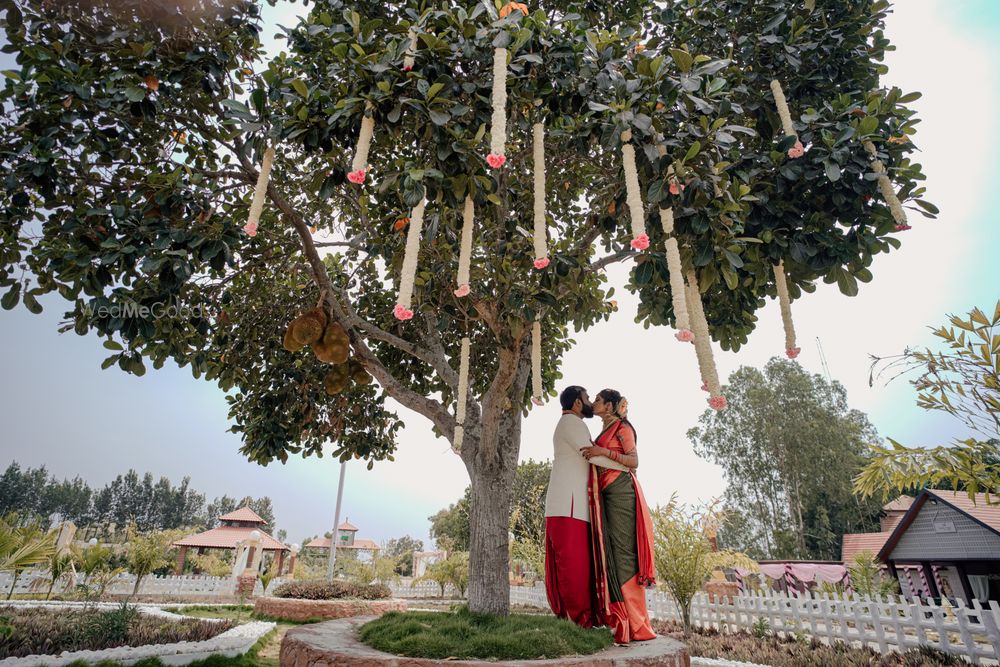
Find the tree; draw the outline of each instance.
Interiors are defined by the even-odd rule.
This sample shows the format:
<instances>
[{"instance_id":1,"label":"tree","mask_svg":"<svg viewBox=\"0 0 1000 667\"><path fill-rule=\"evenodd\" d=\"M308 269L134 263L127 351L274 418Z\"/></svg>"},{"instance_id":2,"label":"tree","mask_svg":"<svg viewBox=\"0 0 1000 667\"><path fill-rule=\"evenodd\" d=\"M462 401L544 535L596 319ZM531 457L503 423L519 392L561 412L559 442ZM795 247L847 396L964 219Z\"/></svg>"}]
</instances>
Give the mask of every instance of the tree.
<instances>
[{"instance_id":1,"label":"tree","mask_svg":"<svg viewBox=\"0 0 1000 667\"><path fill-rule=\"evenodd\" d=\"M714 504L700 510L686 508L678 504L673 496L667 506L657 508L652 512L655 545L654 554L657 576L662 587L667 589L677 602L686 635L690 630L690 609L693 598L714 570L727 567L743 567L756 572L757 564L745 554L732 551L715 551L709 537L710 533L722 519Z\"/></svg>"},{"instance_id":2,"label":"tree","mask_svg":"<svg viewBox=\"0 0 1000 667\"><path fill-rule=\"evenodd\" d=\"M866 550L856 554L848 565L851 587L856 594L866 596L873 599L888 595L894 595L899 593L899 583L896 578L883 576L882 565L871 551Z\"/></svg>"},{"instance_id":3,"label":"tree","mask_svg":"<svg viewBox=\"0 0 1000 667\"><path fill-rule=\"evenodd\" d=\"M870 382L888 371L895 377L914 372L919 374L910 382L918 392L917 404L926 410L943 411L958 419L976 435L948 446L928 447L907 447L890 438L891 448L873 447L873 458L855 480L856 490L865 497L880 493L884 498L893 492L932 487L945 487L967 491L971 498L977 493L1000 494L1000 300L991 317L976 307L964 318L953 315L949 317L951 326L932 330L945 346L944 351L908 349L896 357L882 358L874 357Z\"/></svg>"},{"instance_id":4,"label":"tree","mask_svg":"<svg viewBox=\"0 0 1000 667\"><path fill-rule=\"evenodd\" d=\"M852 490L852 479L864 465L869 445L877 440L877 433L864 414L849 407L843 386L817 375L810 375L795 362L774 358L762 370L742 366L730 376L725 390L731 406L724 413L706 412L688 433L697 454L722 466L727 482L726 505L736 517L723 522L719 536L720 544L744 550L758 558L838 559L842 534L877 528L878 503L857 501Z\"/></svg>"},{"instance_id":5,"label":"tree","mask_svg":"<svg viewBox=\"0 0 1000 667\"><path fill-rule=\"evenodd\" d=\"M469 521L471 498L471 487L467 487L465 493L462 498L428 518L431 523L430 536L435 542L436 547L447 551L456 550L468 550L470 532Z\"/></svg>"},{"instance_id":6,"label":"tree","mask_svg":"<svg viewBox=\"0 0 1000 667\"><path fill-rule=\"evenodd\" d=\"M173 542L184 536L185 531L178 530L168 531L155 531L140 533L134 524L129 527L128 534L128 547L127 560L129 572L137 578L130 597L134 597L138 593L142 580L149 574L156 570L171 565L171 546Z\"/></svg>"},{"instance_id":7,"label":"tree","mask_svg":"<svg viewBox=\"0 0 1000 667\"><path fill-rule=\"evenodd\" d=\"M428 565L425 574L413 580L411 585L426 581L433 581L439 585L442 599L444 596L447 585L451 584L458 591L460 596L464 598L469 582L469 552L453 552L445 559Z\"/></svg>"},{"instance_id":8,"label":"tree","mask_svg":"<svg viewBox=\"0 0 1000 667\"><path fill-rule=\"evenodd\" d=\"M0 519L0 571L12 572L11 584L6 599L11 600L20 574L27 568L47 562L55 550L56 533L52 532L45 533L37 522L24 522L15 515L9 514Z\"/></svg>"},{"instance_id":9,"label":"tree","mask_svg":"<svg viewBox=\"0 0 1000 667\"><path fill-rule=\"evenodd\" d=\"M423 550L423 541L414 538L408 535L398 538L393 538L389 540L384 544L381 552L382 556L388 557L394 559L395 564L395 571L402 576L413 576L413 568L414 552Z\"/></svg>"},{"instance_id":10,"label":"tree","mask_svg":"<svg viewBox=\"0 0 1000 667\"><path fill-rule=\"evenodd\" d=\"M48 563L49 584L45 598L46 600L50 599L52 591L58 581L73 574L73 558L72 553L65 551L54 552L50 555Z\"/></svg>"},{"instance_id":11,"label":"tree","mask_svg":"<svg viewBox=\"0 0 1000 667\"><path fill-rule=\"evenodd\" d=\"M863 142L871 141L903 201L923 206L920 167L909 160L916 119L905 105L918 95L880 87L887 4L861 0L812 6L792 0L592 3L558 0L525 16L518 9L500 18L489 3L427 7L415 0L387 3L320 0L298 24L285 30L286 52L262 64L259 7L250 1L127 3L41 3L5 0L7 50L19 61L5 81L0 157L7 178L0 196L0 283L3 307L40 311L39 295L56 291L72 305L63 329L99 335L111 353L102 365L140 375L171 360L223 388L247 458L262 464L294 454L317 454L333 439L339 459L391 460L400 421L387 403L390 398L428 419L436 434L454 443L460 339L469 336L473 352L461 456L470 477L470 608L477 612L508 612L508 532L522 417L529 406L532 322L542 319L543 394L551 395L573 330L587 329L613 311L604 271L615 262L636 260L628 287L640 295L639 322L670 325L675 319L655 209L649 228L650 251L630 250L621 157L625 130L638 148L639 183L649 206L675 209L681 260L698 282L713 338L730 350L747 340L765 296L774 295L773 266L783 260L795 297L824 279L851 296L869 279L872 255L900 246ZM355 381L332 397L323 390L329 367L305 351L289 352L280 345L286 322L315 305L348 336ZM533 271L531 200L528 145L535 122L545 122L550 267ZM495 46L509 49L507 166L487 172L482 139L491 127L491 66ZM405 324L393 319L408 213L426 195L429 205L415 284L416 317ZM467 298L454 296L460 224L467 194L476 206L474 292ZM247 193L269 146L277 153L258 235L240 233L248 211ZM359 187L345 178L363 115L377 122L367 185ZM786 154L797 138L783 135L768 83L777 77L796 109L795 132L809 150L794 161ZM401 68L414 28L416 67Z\"/></svg>"}]
</instances>

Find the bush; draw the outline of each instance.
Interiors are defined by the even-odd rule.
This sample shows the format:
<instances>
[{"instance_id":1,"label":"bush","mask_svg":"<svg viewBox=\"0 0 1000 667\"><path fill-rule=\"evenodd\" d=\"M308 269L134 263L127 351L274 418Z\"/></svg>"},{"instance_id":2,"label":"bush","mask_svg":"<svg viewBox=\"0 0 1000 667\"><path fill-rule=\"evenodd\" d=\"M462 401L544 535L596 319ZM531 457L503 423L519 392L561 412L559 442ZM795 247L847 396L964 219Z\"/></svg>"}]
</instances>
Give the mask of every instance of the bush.
<instances>
[{"instance_id":1,"label":"bush","mask_svg":"<svg viewBox=\"0 0 1000 667\"><path fill-rule=\"evenodd\" d=\"M138 614L134 607L123 606L118 609L106 612L36 608L0 608L0 659L33 655L59 654L63 651L98 650L120 646L137 646L209 639L235 626L232 621L215 622L195 619L173 620Z\"/></svg>"},{"instance_id":2,"label":"bush","mask_svg":"<svg viewBox=\"0 0 1000 667\"><path fill-rule=\"evenodd\" d=\"M285 583L275 588L273 592L273 597L318 600L326 600L348 598L357 598L369 600L386 599L391 597L391 590L385 584L359 584L352 582L336 580L332 582L324 581L294 581Z\"/></svg>"}]
</instances>

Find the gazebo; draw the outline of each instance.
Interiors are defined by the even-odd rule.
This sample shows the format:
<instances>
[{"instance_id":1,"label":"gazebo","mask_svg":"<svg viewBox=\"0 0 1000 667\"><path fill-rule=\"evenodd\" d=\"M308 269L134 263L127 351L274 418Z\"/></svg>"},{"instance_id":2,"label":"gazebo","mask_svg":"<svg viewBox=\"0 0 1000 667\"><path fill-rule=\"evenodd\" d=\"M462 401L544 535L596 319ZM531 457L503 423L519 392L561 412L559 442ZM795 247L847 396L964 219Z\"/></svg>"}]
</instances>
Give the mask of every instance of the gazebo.
<instances>
[{"instance_id":1,"label":"gazebo","mask_svg":"<svg viewBox=\"0 0 1000 667\"><path fill-rule=\"evenodd\" d=\"M199 554L211 549L235 550L234 567L234 576L241 576L245 570L250 570L254 575L258 572L265 552L276 552L276 576L285 574L285 554L291 549L262 530L267 523L247 505L218 518L221 524L217 527L194 535L188 536L174 543L179 549L175 571L175 575L183 572L188 549L197 549ZM294 567L294 553L287 569L289 573Z\"/></svg>"},{"instance_id":2,"label":"gazebo","mask_svg":"<svg viewBox=\"0 0 1000 667\"><path fill-rule=\"evenodd\" d=\"M348 519L338 526L337 548L355 551L358 555L366 553L373 557L381 548L371 539L357 537L358 528L351 524ZM312 540L304 545L303 549L328 552L331 545L331 538L321 537Z\"/></svg>"}]
</instances>

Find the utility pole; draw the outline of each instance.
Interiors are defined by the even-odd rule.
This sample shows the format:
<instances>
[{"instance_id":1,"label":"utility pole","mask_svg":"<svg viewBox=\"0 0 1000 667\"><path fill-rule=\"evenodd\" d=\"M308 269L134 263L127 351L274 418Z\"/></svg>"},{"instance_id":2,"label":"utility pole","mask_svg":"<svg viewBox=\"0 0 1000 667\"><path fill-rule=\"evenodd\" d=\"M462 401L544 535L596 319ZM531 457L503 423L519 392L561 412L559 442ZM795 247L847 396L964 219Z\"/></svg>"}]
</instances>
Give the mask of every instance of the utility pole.
<instances>
[{"instance_id":1,"label":"utility pole","mask_svg":"<svg viewBox=\"0 0 1000 667\"><path fill-rule=\"evenodd\" d=\"M328 561L328 570L327 574L328 580L332 582L334 579L334 571L336 559L336 551L338 540L338 528L340 521L342 498L345 479L346 465L346 461L342 461L341 464L339 481L332 536L331 537L330 551Z\"/></svg>"}]
</instances>

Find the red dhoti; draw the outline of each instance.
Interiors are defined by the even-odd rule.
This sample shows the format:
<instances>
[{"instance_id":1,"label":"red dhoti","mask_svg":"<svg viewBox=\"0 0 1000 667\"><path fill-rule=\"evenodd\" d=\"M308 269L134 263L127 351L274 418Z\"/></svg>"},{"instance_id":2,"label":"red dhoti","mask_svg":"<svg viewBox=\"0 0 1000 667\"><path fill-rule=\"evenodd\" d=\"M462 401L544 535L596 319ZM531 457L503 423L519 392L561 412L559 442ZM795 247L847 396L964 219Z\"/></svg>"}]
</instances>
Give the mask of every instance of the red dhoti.
<instances>
[{"instance_id":1,"label":"red dhoti","mask_svg":"<svg viewBox=\"0 0 1000 667\"><path fill-rule=\"evenodd\" d=\"M588 522L570 517L546 517L545 558L545 580L547 596L553 613L560 618L566 618L585 628L594 627L593 585L590 526Z\"/></svg>"}]
</instances>

